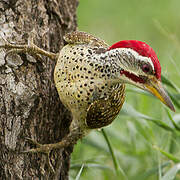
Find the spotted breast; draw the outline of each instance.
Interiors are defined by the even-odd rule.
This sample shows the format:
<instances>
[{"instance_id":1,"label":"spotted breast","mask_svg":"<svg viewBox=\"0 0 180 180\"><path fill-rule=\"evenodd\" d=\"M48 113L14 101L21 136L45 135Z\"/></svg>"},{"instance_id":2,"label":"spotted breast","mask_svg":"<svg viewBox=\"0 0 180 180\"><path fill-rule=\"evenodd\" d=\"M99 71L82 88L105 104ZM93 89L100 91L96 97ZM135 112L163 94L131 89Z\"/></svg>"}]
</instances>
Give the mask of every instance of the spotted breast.
<instances>
[{"instance_id":1,"label":"spotted breast","mask_svg":"<svg viewBox=\"0 0 180 180\"><path fill-rule=\"evenodd\" d=\"M111 58L103 54L107 51L108 45L103 41L83 32L76 32L65 35L65 39L68 44L60 51L60 55L57 64L55 68L54 77L55 83L61 100L66 107L71 111L74 118L79 120L73 122L76 123L82 127L89 129L99 128L105 126L109 124L115 119L119 112L124 102L124 93L125 85L114 83L114 74L113 67L111 63Z\"/></svg>"}]
</instances>

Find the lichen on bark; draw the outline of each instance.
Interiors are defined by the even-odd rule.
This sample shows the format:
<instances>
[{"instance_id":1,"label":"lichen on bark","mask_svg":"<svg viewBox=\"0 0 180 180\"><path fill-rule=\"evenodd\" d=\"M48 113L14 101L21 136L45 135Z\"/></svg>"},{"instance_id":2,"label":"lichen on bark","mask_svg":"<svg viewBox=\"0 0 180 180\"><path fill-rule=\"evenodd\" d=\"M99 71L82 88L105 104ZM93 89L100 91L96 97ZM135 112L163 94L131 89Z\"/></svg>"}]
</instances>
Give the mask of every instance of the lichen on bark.
<instances>
[{"instance_id":1,"label":"lichen on bark","mask_svg":"<svg viewBox=\"0 0 180 180\"><path fill-rule=\"evenodd\" d=\"M52 143L60 141L68 132L69 126L71 119L71 115L60 101L53 80L53 70L56 63L45 57L41 59L35 59L26 54L22 54L11 55L4 59L5 54L5 50L0 50L0 149L0 177L7 179L36 179L40 178L47 179L68 179L69 163L72 147L51 152L51 159L56 173L52 174L46 163L46 157L40 154L22 154L21 151L28 149L32 147L25 139L27 137L32 138L43 144L46 143ZM5 0L0 2L0 45L7 41L19 44L27 43L30 32L34 32L34 43L44 49L53 52L58 52L64 44L63 35L68 32L76 30L76 16L77 0L51 0L53 1L41 0L38 1L34 0L29 1L23 0Z\"/></svg>"}]
</instances>

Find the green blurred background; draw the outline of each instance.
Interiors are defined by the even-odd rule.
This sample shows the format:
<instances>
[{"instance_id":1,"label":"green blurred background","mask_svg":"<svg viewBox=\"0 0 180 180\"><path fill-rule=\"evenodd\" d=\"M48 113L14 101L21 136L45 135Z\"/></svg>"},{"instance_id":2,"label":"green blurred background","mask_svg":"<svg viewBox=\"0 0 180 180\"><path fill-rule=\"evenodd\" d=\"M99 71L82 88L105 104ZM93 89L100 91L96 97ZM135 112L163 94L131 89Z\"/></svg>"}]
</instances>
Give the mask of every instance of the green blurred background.
<instances>
[{"instance_id":1,"label":"green blurred background","mask_svg":"<svg viewBox=\"0 0 180 180\"><path fill-rule=\"evenodd\" d=\"M107 144L101 132L102 131L94 131L76 145L72 158L70 175L72 180L79 174L82 180L86 179L107 180L112 179L147 180L152 180L156 179L161 180L178 179L180 179L178 172L179 166L177 165L180 161L174 161L174 158L180 159L179 154L180 144L178 127L180 119L179 108L179 96L180 92L177 87L180 87L180 23L180 0L88 0L80 0L77 13L79 30L88 32L104 40L111 45L118 41L126 39L134 39L144 41L153 47L159 58L162 69L162 74L173 83L173 88L168 85L167 81L164 83L170 94L174 98L174 102L176 106L176 113L167 110L161 102L149 95L131 86L127 86L126 99L126 103L117 119L109 126L105 128L107 134L113 149L118 165L118 170L114 166ZM83 164L82 173L79 171ZM156 149L155 147L159 147L162 151ZM162 127L164 122L166 127Z\"/></svg>"}]
</instances>

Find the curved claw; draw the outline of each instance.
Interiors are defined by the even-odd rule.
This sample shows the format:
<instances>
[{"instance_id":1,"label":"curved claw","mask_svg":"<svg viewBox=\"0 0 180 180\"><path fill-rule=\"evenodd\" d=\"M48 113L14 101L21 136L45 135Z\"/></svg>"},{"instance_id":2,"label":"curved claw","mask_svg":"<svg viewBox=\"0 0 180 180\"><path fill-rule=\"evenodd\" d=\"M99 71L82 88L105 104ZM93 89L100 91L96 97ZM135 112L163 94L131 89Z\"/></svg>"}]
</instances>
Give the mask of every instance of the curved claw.
<instances>
[{"instance_id":1,"label":"curved claw","mask_svg":"<svg viewBox=\"0 0 180 180\"><path fill-rule=\"evenodd\" d=\"M47 157L48 167L50 168L51 172L55 174L55 172L54 167L53 167L51 162L50 159L49 154Z\"/></svg>"},{"instance_id":2,"label":"curved claw","mask_svg":"<svg viewBox=\"0 0 180 180\"><path fill-rule=\"evenodd\" d=\"M25 51L22 49L12 49L10 50L5 54L4 59L6 62L7 60L7 56L9 56L11 54L21 53Z\"/></svg>"},{"instance_id":3,"label":"curved claw","mask_svg":"<svg viewBox=\"0 0 180 180\"><path fill-rule=\"evenodd\" d=\"M27 137L24 139L35 145L38 147L42 146L41 145L41 144L34 140L30 138Z\"/></svg>"}]
</instances>

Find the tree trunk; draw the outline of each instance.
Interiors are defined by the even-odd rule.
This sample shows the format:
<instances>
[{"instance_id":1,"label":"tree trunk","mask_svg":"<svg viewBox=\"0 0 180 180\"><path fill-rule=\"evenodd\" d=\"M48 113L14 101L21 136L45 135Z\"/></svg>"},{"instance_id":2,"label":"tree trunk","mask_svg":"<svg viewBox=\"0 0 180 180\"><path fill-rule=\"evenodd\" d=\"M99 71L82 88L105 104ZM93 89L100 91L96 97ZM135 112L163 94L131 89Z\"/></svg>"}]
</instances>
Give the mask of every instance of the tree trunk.
<instances>
[{"instance_id":1,"label":"tree trunk","mask_svg":"<svg viewBox=\"0 0 180 180\"><path fill-rule=\"evenodd\" d=\"M55 170L54 175L47 166L47 159L45 155L41 154L22 154L22 151L35 147L24 139L28 137L34 139L42 144L53 143L60 141L68 132L71 119L71 115L61 103L54 84L53 75L55 64L52 60L42 57L43 61L37 58L35 59L26 54L12 55L8 55L6 62L4 59L5 51L0 50L0 149L0 179L59 179L63 180L68 179L68 174L70 162L70 156L73 147L69 147L61 150L53 151L50 156L52 164ZM76 29L76 11L78 0L8 0L0 0L0 44L4 44L5 39L12 43L21 44L27 44L27 39L30 32L34 32L34 44L46 50L53 52L59 52L60 48L64 45L63 36L66 33Z\"/></svg>"}]
</instances>

